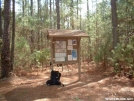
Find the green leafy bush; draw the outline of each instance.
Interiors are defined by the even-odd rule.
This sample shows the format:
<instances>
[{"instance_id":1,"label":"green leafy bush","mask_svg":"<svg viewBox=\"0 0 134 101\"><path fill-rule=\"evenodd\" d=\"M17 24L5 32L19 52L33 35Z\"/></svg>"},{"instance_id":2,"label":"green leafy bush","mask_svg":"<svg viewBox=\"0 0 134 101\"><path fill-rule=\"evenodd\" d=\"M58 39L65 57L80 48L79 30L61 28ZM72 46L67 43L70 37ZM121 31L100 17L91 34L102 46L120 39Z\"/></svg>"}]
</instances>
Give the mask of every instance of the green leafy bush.
<instances>
[{"instance_id":1,"label":"green leafy bush","mask_svg":"<svg viewBox=\"0 0 134 101\"><path fill-rule=\"evenodd\" d=\"M117 45L117 46L112 52L113 54L111 60L114 65L115 71L115 72L119 72L123 71L129 73L131 73L133 76L134 72L134 42L132 37L130 37L129 40L130 41L126 44L121 43ZM129 70L127 71L124 70L127 68L129 68Z\"/></svg>"},{"instance_id":2,"label":"green leafy bush","mask_svg":"<svg viewBox=\"0 0 134 101\"><path fill-rule=\"evenodd\" d=\"M42 66L43 68L43 65L48 63L50 58L50 50L48 49L43 49L39 51L37 50L38 51L33 51L35 52L31 55L31 59L36 62L39 67Z\"/></svg>"}]
</instances>

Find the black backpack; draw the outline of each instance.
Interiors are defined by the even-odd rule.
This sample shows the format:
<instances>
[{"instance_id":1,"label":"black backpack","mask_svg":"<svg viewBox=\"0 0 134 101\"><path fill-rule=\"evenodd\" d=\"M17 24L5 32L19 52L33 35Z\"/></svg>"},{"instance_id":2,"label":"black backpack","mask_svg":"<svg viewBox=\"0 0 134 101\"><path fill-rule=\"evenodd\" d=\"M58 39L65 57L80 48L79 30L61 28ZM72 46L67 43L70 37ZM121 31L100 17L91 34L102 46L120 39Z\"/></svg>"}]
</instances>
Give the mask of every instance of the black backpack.
<instances>
[{"instance_id":1,"label":"black backpack","mask_svg":"<svg viewBox=\"0 0 134 101\"><path fill-rule=\"evenodd\" d=\"M58 71L53 71L52 69L50 79L51 80L47 80L46 84L49 85L60 85L64 86L60 81L61 73Z\"/></svg>"}]
</instances>

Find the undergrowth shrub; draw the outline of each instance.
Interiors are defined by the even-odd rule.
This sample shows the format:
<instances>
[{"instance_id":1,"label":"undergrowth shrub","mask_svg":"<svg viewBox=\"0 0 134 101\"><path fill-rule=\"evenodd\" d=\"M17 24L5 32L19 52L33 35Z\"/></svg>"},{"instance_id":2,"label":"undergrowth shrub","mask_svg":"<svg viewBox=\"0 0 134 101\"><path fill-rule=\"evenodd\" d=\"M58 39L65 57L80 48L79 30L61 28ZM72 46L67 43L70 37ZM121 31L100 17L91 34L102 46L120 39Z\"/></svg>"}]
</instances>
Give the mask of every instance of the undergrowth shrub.
<instances>
[{"instance_id":1,"label":"undergrowth shrub","mask_svg":"<svg viewBox=\"0 0 134 101\"><path fill-rule=\"evenodd\" d=\"M116 73L120 73L122 71L125 73L132 75L134 75L134 40L133 42L134 38L132 37L130 37L129 42L127 44L119 43L116 48L112 51L113 54L111 60L114 65L114 70Z\"/></svg>"},{"instance_id":2,"label":"undergrowth shrub","mask_svg":"<svg viewBox=\"0 0 134 101\"><path fill-rule=\"evenodd\" d=\"M14 64L14 68L18 68L16 67L23 68L28 68L30 63L30 56L29 58L30 54L31 54L29 45L27 40L23 37L18 37L20 38L16 39L15 46L15 53Z\"/></svg>"},{"instance_id":3,"label":"undergrowth shrub","mask_svg":"<svg viewBox=\"0 0 134 101\"><path fill-rule=\"evenodd\" d=\"M39 51L40 50L36 50L32 53L34 54L31 54L31 59L33 63L34 61L37 66L38 67L43 67L44 64L47 65L49 61L50 57L50 50L48 49L44 49L46 48L43 49Z\"/></svg>"},{"instance_id":4,"label":"undergrowth shrub","mask_svg":"<svg viewBox=\"0 0 134 101\"><path fill-rule=\"evenodd\" d=\"M50 50L47 48L45 48L38 50L35 49L33 53L31 53L30 45L29 44L26 38L22 37L20 37L16 40L15 47L15 57L14 61L15 59L14 65L15 63L14 67L16 68L20 67L18 68L25 69L30 69L32 66L37 67L43 67L43 65L47 65L49 61L50 57Z\"/></svg>"}]
</instances>

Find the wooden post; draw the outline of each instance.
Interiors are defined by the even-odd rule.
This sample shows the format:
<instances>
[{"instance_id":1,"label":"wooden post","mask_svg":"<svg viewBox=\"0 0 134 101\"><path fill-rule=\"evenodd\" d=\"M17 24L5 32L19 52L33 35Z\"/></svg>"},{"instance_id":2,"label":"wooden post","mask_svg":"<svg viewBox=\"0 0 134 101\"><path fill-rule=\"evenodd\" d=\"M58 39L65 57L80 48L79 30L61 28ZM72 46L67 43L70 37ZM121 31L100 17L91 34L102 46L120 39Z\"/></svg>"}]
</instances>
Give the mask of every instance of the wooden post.
<instances>
[{"instance_id":1,"label":"wooden post","mask_svg":"<svg viewBox=\"0 0 134 101\"><path fill-rule=\"evenodd\" d=\"M78 38L78 72L79 80L81 80L81 65L80 52L80 38Z\"/></svg>"},{"instance_id":2,"label":"wooden post","mask_svg":"<svg viewBox=\"0 0 134 101\"><path fill-rule=\"evenodd\" d=\"M53 37L51 37L51 70L53 70Z\"/></svg>"}]
</instances>

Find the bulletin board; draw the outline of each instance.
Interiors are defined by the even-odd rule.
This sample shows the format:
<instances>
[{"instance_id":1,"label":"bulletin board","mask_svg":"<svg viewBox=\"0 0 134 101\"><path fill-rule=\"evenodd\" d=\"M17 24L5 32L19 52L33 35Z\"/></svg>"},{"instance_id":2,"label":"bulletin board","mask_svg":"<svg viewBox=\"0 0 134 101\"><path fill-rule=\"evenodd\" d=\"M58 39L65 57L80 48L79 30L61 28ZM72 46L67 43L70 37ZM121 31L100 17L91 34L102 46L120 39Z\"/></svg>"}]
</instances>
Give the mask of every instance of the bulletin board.
<instances>
[{"instance_id":1,"label":"bulletin board","mask_svg":"<svg viewBox=\"0 0 134 101\"><path fill-rule=\"evenodd\" d=\"M53 41L53 63L60 63L60 62L64 63L75 62L73 63L78 62L78 43L79 45L78 40L77 38L54 38Z\"/></svg>"}]
</instances>

